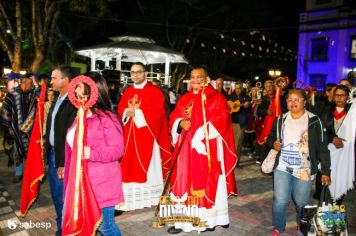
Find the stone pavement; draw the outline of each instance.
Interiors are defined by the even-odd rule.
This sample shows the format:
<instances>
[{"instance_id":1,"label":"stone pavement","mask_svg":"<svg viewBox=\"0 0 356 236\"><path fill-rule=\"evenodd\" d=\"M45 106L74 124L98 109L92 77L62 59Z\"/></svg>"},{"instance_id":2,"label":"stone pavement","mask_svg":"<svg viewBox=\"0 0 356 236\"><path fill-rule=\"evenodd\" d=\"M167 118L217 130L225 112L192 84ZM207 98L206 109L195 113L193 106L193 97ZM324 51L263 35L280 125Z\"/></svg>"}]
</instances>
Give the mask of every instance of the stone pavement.
<instances>
[{"instance_id":1,"label":"stone pavement","mask_svg":"<svg viewBox=\"0 0 356 236\"><path fill-rule=\"evenodd\" d=\"M258 165L254 164L254 161L243 155L243 169L236 169L235 174L237 180L239 193L238 197L230 197L229 202L230 226L227 230L219 227L213 232L202 233L204 235L233 235L260 236L271 235L272 228L271 224L272 206L272 176L262 174ZM0 235L54 235L56 230L55 217L55 211L50 197L49 186L47 179L42 183L39 198L34 204L25 218L19 217L19 208L21 188L21 184L12 184L11 181L14 173L12 169L7 168L7 158L2 150L0 150ZM116 222L119 226L123 235L151 236L160 235L169 235L164 228L158 229L152 228L151 225L154 220L154 208L146 209L127 212L115 218ZM345 204L347 208L349 225L349 235L356 235L356 189L349 192L345 200ZM291 203L288 210L287 217L287 235L295 235L296 230L294 205ZM43 223L36 228L26 229L26 224L30 224ZM197 235L196 231L191 233L182 233L178 235Z\"/></svg>"}]
</instances>

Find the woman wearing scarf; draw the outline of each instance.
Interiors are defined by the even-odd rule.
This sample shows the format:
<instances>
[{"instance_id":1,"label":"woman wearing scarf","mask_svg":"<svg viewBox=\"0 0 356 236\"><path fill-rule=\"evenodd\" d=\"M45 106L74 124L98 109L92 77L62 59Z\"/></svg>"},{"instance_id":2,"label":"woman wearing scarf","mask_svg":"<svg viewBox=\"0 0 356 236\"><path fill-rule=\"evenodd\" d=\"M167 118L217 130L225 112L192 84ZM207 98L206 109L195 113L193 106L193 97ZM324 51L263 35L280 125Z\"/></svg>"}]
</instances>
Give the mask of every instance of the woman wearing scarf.
<instances>
[{"instance_id":1,"label":"woman wearing scarf","mask_svg":"<svg viewBox=\"0 0 356 236\"><path fill-rule=\"evenodd\" d=\"M328 140L328 147L330 151L331 163L331 180L330 191L334 200L337 200L337 204L341 204L347 191L353 188L353 181L355 181L355 160L354 156L355 148L354 146L356 129L356 106L355 99L350 103L347 102L349 98L349 88L343 85L337 85L334 91L333 98L334 103L330 110L323 112L322 119L326 128Z\"/></svg>"}]
</instances>

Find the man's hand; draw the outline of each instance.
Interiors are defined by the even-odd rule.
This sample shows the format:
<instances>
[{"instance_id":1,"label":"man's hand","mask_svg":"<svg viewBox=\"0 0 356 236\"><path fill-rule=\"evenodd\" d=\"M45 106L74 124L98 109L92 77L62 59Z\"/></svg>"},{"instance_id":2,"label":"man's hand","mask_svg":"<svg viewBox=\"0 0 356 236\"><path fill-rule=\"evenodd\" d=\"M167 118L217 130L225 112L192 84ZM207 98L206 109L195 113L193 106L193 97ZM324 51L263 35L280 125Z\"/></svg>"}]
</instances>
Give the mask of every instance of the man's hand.
<instances>
[{"instance_id":1,"label":"man's hand","mask_svg":"<svg viewBox=\"0 0 356 236\"><path fill-rule=\"evenodd\" d=\"M63 179L64 177L64 167L59 167L57 170L57 174L59 179Z\"/></svg>"},{"instance_id":2,"label":"man's hand","mask_svg":"<svg viewBox=\"0 0 356 236\"><path fill-rule=\"evenodd\" d=\"M135 108L132 107L127 109L127 113L126 113L128 117L130 117L134 118L135 116Z\"/></svg>"},{"instance_id":3,"label":"man's hand","mask_svg":"<svg viewBox=\"0 0 356 236\"><path fill-rule=\"evenodd\" d=\"M9 128L8 131L10 136L14 136L14 132L12 128Z\"/></svg>"},{"instance_id":4,"label":"man's hand","mask_svg":"<svg viewBox=\"0 0 356 236\"><path fill-rule=\"evenodd\" d=\"M277 151L280 151L282 146L282 142L281 144L280 140L276 140L273 144L273 149Z\"/></svg>"},{"instance_id":5,"label":"man's hand","mask_svg":"<svg viewBox=\"0 0 356 236\"><path fill-rule=\"evenodd\" d=\"M273 113L271 109L267 109L267 115L272 115Z\"/></svg>"},{"instance_id":6,"label":"man's hand","mask_svg":"<svg viewBox=\"0 0 356 236\"><path fill-rule=\"evenodd\" d=\"M321 177L322 184L323 186L327 186L331 184L331 180L329 176L323 175Z\"/></svg>"},{"instance_id":7,"label":"man's hand","mask_svg":"<svg viewBox=\"0 0 356 236\"><path fill-rule=\"evenodd\" d=\"M245 107L243 108L248 108L250 104L250 103L246 101L246 103L245 101L243 106Z\"/></svg>"},{"instance_id":8,"label":"man's hand","mask_svg":"<svg viewBox=\"0 0 356 236\"><path fill-rule=\"evenodd\" d=\"M188 120L183 119L180 123L180 127L183 129L187 131L191 128L191 122L192 121Z\"/></svg>"},{"instance_id":9,"label":"man's hand","mask_svg":"<svg viewBox=\"0 0 356 236\"><path fill-rule=\"evenodd\" d=\"M344 146L343 141L347 141L345 139L337 137L334 137L332 141L332 142L337 149L345 147Z\"/></svg>"}]
</instances>

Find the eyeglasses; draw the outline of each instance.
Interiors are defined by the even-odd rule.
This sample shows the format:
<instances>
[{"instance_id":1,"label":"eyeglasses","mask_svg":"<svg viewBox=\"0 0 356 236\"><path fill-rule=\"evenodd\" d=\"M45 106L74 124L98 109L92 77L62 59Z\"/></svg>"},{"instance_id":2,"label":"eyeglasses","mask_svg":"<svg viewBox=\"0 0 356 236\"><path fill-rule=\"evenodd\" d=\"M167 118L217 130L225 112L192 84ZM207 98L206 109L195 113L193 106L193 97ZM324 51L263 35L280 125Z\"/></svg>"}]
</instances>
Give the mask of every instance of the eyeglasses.
<instances>
[{"instance_id":1,"label":"eyeglasses","mask_svg":"<svg viewBox=\"0 0 356 236\"><path fill-rule=\"evenodd\" d=\"M303 98L296 98L294 99L289 99L288 98L287 103L298 103L304 100Z\"/></svg>"},{"instance_id":2,"label":"eyeglasses","mask_svg":"<svg viewBox=\"0 0 356 236\"><path fill-rule=\"evenodd\" d=\"M345 94L334 94L334 97L338 98L342 98L348 96Z\"/></svg>"},{"instance_id":3,"label":"eyeglasses","mask_svg":"<svg viewBox=\"0 0 356 236\"><path fill-rule=\"evenodd\" d=\"M130 71L130 75L133 76L138 75L142 75L142 73L146 72L144 71Z\"/></svg>"}]
</instances>

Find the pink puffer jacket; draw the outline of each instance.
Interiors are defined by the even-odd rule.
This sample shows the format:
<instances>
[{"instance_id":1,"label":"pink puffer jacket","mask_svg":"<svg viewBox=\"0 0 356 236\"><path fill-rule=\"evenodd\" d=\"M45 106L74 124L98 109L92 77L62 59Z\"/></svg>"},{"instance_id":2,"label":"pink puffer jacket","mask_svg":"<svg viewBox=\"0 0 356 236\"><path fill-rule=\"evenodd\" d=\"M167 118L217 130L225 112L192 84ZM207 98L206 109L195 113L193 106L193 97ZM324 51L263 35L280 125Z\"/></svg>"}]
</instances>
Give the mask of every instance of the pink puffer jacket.
<instances>
[{"instance_id":1,"label":"pink puffer jacket","mask_svg":"<svg viewBox=\"0 0 356 236\"><path fill-rule=\"evenodd\" d=\"M100 208L114 206L124 201L122 186L122 181L121 170L119 160L123 156L124 150L123 132L122 127L117 117L113 114L108 112L109 115L99 110L97 110L95 114L87 118L87 146L91 147L90 157L88 160L88 175L96 198ZM66 141L65 171L69 169L71 154L71 148ZM66 188L68 177L65 173L64 180L64 191ZM72 126L69 130L76 124L76 119Z\"/></svg>"}]
</instances>

